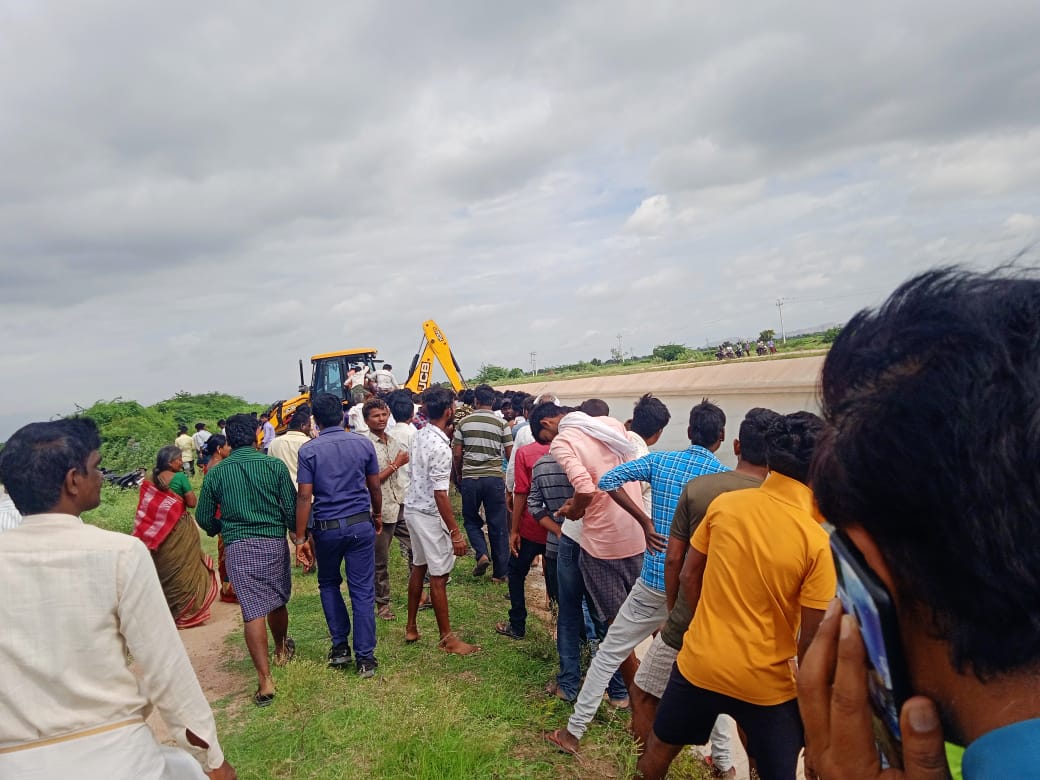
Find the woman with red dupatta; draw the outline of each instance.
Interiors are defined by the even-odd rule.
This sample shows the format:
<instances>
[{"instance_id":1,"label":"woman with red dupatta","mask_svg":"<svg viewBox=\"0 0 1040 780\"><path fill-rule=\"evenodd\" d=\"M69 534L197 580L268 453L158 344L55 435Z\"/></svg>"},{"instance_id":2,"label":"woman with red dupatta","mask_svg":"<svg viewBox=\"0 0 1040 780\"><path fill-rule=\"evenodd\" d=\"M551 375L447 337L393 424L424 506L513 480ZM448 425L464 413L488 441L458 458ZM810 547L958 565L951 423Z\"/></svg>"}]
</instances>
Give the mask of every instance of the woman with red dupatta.
<instances>
[{"instance_id":1,"label":"woman with red dupatta","mask_svg":"<svg viewBox=\"0 0 1040 780\"><path fill-rule=\"evenodd\" d=\"M183 473L181 453L178 447L170 445L160 449L151 481L145 479L141 488L133 535L141 539L150 550L167 602L178 628L188 628L200 625L210 617L210 607L217 595L219 586L212 559L202 551L198 529L188 509L195 506L196 498L188 477Z\"/></svg>"}]
</instances>

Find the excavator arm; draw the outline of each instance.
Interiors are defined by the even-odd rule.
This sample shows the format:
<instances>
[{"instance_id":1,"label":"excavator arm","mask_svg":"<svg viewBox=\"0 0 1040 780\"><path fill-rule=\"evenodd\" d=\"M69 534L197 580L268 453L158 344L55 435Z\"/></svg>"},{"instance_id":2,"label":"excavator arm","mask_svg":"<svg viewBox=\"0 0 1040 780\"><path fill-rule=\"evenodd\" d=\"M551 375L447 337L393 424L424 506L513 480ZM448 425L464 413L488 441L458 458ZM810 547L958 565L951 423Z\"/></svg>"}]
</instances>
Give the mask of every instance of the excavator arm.
<instances>
[{"instance_id":1,"label":"excavator arm","mask_svg":"<svg viewBox=\"0 0 1040 780\"><path fill-rule=\"evenodd\" d=\"M429 320L423 323L423 339L410 367L408 378L403 386L416 393L420 393L430 386L434 359L440 363L453 389L457 392L466 386L457 363L446 338L435 321Z\"/></svg>"}]
</instances>

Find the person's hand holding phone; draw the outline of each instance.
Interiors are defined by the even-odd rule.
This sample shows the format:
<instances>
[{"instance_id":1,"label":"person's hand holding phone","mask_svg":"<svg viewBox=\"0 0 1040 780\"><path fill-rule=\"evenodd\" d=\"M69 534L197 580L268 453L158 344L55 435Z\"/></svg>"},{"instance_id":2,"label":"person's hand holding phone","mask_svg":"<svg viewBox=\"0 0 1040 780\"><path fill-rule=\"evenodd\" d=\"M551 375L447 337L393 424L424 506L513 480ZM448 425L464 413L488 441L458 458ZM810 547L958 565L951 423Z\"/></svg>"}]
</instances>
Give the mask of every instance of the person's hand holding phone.
<instances>
[{"instance_id":1,"label":"person's hand holding phone","mask_svg":"<svg viewBox=\"0 0 1040 780\"><path fill-rule=\"evenodd\" d=\"M900 724L903 740L903 769L882 769L872 727L873 711L869 696L867 655L858 625L853 617L842 614L840 602L836 599L831 604L804 659L800 663L797 681L799 707L805 727L807 777L815 776L827 780L945 780L949 775L941 728L935 703L925 697L915 696L908 699L901 710Z\"/></svg>"}]
</instances>

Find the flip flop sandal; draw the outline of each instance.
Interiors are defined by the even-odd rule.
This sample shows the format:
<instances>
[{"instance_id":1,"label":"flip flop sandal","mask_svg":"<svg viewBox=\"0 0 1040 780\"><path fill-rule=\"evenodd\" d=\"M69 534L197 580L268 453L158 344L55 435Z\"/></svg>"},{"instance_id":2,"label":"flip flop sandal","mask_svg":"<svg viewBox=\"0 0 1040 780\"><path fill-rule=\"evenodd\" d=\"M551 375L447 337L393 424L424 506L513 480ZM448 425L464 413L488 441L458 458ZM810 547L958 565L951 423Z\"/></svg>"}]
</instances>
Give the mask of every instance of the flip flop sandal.
<instances>
[{"instance_id":1,"label":"flip flop sandal","mask_svg":"<svg viewBox=\"0 0 1040 780\"><path fill-rule=\"evenodd\" d=\"M472 574L473 577L480 577L484 575L492 562L486 558L478 561L476 564Z\"/></svg>"},{"instance_id":2,"label":"flip flop sandal","mask_svg":"<svg viewBox=\"0 0 1040 780\"><path fill-rule=\"evenodd\" d=\"M253 697L253 701L256 707L261 708L267 707L274 703L275 693L267 694L261 694L258 688Z\"/></svg>"},{"instance_id":3,"label":"flip flop sandal","mask_svg":"<svg viewBox=\"0 0 1040 780\"><path fill-rule=\"evenodd\" d=\"M500 622L495 625L495 631L499 634L515 640L520 640L524 639L524 635L516 633L510 624Z\"/></svg>"},{"instance_id":4,"label":"flip flop sandal","mask_svg":"<svg viewBox=\"0 0 1040 780\"><path fill-rule=\"evenodd\" d=\"M377 611L377 616L381 619L389 621L394 621L396 617L389 605L382 605Z\"/></svg>"},{"instance_id":5,"label":"flip flop sandal","mask_svg":"<svg viewBox=\"0 0 1040 780\"><path fill-rule=\"evenodd\" d=\"M561 741L560 736L561 729L557 729L551 732L547 732L543 734L544 738L551 743L561 752L572 756L577 755L578 751L566 745Z\"/></svg>"}]
</instances>

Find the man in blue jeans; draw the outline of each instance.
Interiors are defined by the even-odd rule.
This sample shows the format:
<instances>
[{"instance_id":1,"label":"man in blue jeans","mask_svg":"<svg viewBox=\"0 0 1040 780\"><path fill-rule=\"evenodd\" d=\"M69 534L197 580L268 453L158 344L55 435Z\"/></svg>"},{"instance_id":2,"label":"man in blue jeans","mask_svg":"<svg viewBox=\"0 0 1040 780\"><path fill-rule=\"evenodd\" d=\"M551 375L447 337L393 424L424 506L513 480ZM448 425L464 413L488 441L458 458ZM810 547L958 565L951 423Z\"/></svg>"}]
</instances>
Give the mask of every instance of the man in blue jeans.
<instances>
[{"instance_id":1,"label":"man in blue jeans","mask_svg":"<svg viewBox=\"0 0 1040 780\"><path fill-rule=\"evenodd\" d=\"M454 433L453 450L455 472L461 476L459 482L465 528L477 560L473 573L475 577L483 576L490 565L494 582L506 582L510 557L508 524L503 464L510 456L513 440L509 425L491 411L496 397L494 389L485 383L474 389L475 410L459 422ZM486 520L490 545L490 559L484 538L483 527ZM479 513L482 506L484 511L484 519Z\"/></svg>"},{"instance_id":2,"label":"man in blue jeans","mask_svg":"<svg viewBox=\"0 0 1040 780\"><path fill-rule=\"evenodd\" d=\"M587 601L584 580L579 567L581 521L565 519L562 526L556 518L556 511L572 496L574 491L563 470L551 455L546 454L537 461L533 469L528 502L528 510L548 532L549 539L556 541L556 570L558 594L557 646L561 669L549 691L563 701L574 702L581 684L580 647L583 638L590 642L606 636L607 624L596 617L592 617L592 627L588 627L582 602ZM528 418L536 441L548 444L555 435L559 420L570 410L551 402L537 405ZM617 670L607 686L609 699L620 702L628 696L621 674Z\"/></svg>"},{"instance_id":3,"label":"man in blue jeans","mask_svg":"<svg viewBox=\"0 0 1040 780\"><path fill-rule=\"evenodd\" d=\"M332 641L328 661L331 668L343 668L351 663L350 635L351 623L340 588L343 580L339 568L344 564L354 619L354 645L357 673L362 677L372 677L378 664L374 654L376 642L375 609L375 540L382 527L382 497L377 456L372 442L360 434L346 432L342 427L343 414L340 400L332 394L320 394L313 399L313 414L320 430L319 437L301 446L299 454L296 530L297 559L306 565L317 559L320 598ZM306 536L313 496L313 538Z\"/></svg>"}]
</instances>

